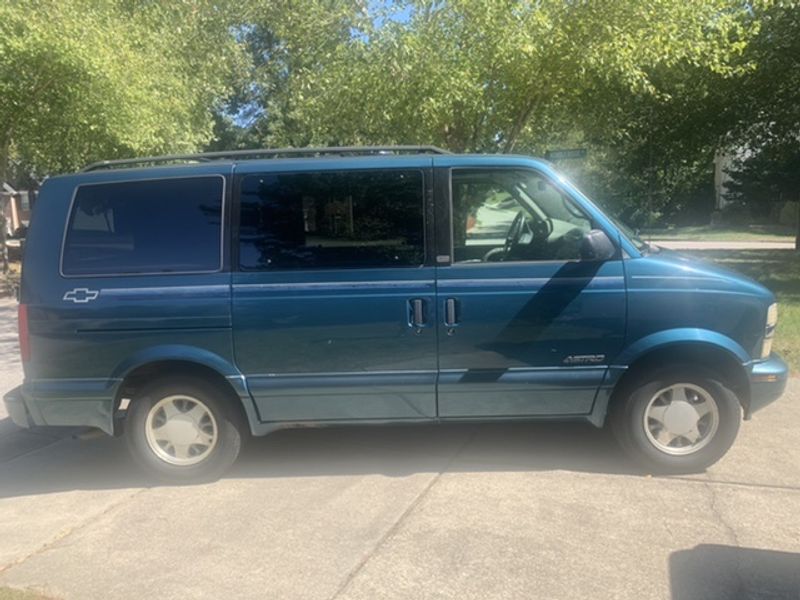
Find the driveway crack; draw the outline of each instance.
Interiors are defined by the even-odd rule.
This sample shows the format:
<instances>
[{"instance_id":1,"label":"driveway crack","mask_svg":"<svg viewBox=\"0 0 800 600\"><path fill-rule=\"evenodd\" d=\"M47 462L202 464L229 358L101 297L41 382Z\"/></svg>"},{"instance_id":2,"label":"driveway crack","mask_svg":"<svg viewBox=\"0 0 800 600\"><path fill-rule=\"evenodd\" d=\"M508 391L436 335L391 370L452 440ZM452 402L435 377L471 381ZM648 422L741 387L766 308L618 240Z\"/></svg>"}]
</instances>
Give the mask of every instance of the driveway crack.
<instances>
[{"instance_id":1,"label":"driveway crack","mask_svg":"<svg viewBox=\"0 0 800 600\"><path fill-rule=\"evenodd\" d=\"M738 535L734 527L723 515L718 502L719 500L717 493L713 485L713 481L707 478L705 486L709 493L710 499L710 510L717 523L721 525L736 548L741 548L741 543ZM740 555L737 551L735 558L736 562L735 573L736 582L733 597L739 597L745 590L744 579L742 573L742 564Z\"/></svg>"},{"instance_id":2,"label":"driveway crack","mask_svg":"<svg viewBox=\"0 0 800 600\"><path fill-rule=\"evenodd\" d=\"M395 535L404 521L415 510L456 460L475 438L478 429L474 429L467 438L457 449L445 464L414 499L372 548L347 575L342 583L328 600L334 600L340 597L366 565Z\"/></svg>"},{"instance_id":3,"label":"driveway crack","mask_svg":"<svg viewBox=\"0 0 800 600\"><path fill-rule=\"evenodd\" d=\"M68 527L60 532L53 538L28 554L11 562L4 565L0 566L0 576L8 571L23 564L28 560L44 554L60 542L67 538L78 531L84 529L138 495L146 491L148 488L142 488L113 503L100 512L88 518L73 526Z\"/></svg>"}]
</instances>

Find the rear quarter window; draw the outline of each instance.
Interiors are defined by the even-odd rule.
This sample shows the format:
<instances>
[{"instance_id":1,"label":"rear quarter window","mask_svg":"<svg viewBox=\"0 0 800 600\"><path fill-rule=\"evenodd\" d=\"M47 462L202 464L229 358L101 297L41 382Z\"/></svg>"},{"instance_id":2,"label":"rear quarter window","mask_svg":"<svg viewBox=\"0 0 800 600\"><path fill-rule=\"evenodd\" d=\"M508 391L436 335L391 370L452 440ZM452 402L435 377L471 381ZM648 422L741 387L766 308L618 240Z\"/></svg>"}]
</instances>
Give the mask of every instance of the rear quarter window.
<instances>
[{"instance_id":1,"label":"rear quarter window","mask_svg":"<svg viewBox=\"0 0 800 600\"><path fill-rule=\"evenodd\" d=\"M69 276L213 272L221 269L222 212L224 179L218 176L137 181L85 185L78 187L68 221L62 256L62 275Z\"/></svg>"}]
</instances>

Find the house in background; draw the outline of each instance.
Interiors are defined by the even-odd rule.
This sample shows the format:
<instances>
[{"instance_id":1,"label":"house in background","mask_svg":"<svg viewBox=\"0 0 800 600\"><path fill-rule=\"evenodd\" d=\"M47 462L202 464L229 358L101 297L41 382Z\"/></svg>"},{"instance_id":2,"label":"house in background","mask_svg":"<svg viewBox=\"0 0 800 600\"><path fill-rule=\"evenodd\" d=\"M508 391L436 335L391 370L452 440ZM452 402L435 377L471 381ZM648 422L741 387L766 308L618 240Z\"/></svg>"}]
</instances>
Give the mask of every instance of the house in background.
<instances>
[{"instance_id":1,"label":"house in background","mask_svg":"<svg viewBox=\"0 0 800 600\"><path fill-rule=\"evenodd\" d=\"M726 208L730 203L726 196L730 191L727 184L731 181L732 177L727 173L738 164L752 156L752 151L743 147L718 151L714 159L714 172L715 206L716 210L721 210Z\"/></svg>"},{"instance_id":2,"label":"house in background","mask_svg":"<svg viewBox=\"0 0 800 600\"><path fill-rule=\"evenodd\" d=\"M18 191L13 188L7 183L2 183L2 188L0 191L0 213L4 217L5 233L6 237L13 237L15 233L21 229L27 228L29 224L32 206L33 194L27 191Z\"/></svg>"}]
</instances>

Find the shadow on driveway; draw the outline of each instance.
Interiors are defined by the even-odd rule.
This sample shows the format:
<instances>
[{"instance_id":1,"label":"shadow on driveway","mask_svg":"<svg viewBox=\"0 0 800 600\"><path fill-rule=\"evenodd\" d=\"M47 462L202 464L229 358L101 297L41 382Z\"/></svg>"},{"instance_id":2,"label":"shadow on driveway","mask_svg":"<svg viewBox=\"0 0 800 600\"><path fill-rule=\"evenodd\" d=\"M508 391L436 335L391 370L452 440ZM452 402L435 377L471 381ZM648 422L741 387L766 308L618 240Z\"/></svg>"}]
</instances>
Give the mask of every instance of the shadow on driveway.
<instances>
[{"instance_id":1,"label":"shadow on driveway","mask_svg":"<svg viewBox=\"0 0 800 600\"><path fill-rule=\"evenodd\" d=\"M507 471L517 472L565 470L579 472L617 474L642 474L619 451L609 432L581 423L558 423L554 422L474 425L375 426L283 430L265 437L250 439L238 460L224 479L255 479L332 476L373 475L401 477L417 473L448 471L462 472ZM124 440L104 437L83 441L65 438L0 464L0 498L87 489L112 489L154 486L140 472L128 456Z\"/></svg>"},{"instance_id":2,"label":"shadow on driveway","mask_svg":"<svg viewBox=\"0 0 800 600\"><path fill-rule=\"evenodd\" d=\"M754 600L797 600L800 596L800 554L758 549L716 545L699 545L694 548L672 553L669 560L670 582L672 600L737 600L741 599Z\"/></svg>"}]
</instances>

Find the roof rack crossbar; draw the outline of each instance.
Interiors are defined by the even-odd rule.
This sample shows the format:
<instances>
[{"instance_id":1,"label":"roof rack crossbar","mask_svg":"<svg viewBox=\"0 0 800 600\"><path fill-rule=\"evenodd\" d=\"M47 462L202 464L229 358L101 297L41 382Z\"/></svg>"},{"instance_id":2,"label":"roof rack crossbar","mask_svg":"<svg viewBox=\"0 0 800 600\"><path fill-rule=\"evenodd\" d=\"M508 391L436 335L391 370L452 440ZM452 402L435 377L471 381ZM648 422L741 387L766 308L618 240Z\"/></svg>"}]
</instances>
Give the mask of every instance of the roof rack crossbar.
<instances>
[{"instance_id":1,"label":"roof rack crossbar","mask_svg":"<svg viewBox=\"0 0 800 600\"><path fill-rule=\"evenodd\" d=\"M446 150L433 146L397 145L399 146L358 146L297 148L261 149L208 152L192 154L178 154L128 159L110 160L96 162L84 167L84 172L128 166L160 164L174 162L209 162L213 160L238 159L243 160L263 158L302 157L313 157L329 155L351 156L368 155L421 153L428 154L450 154Z\"/></svg>"}]
</instances>

